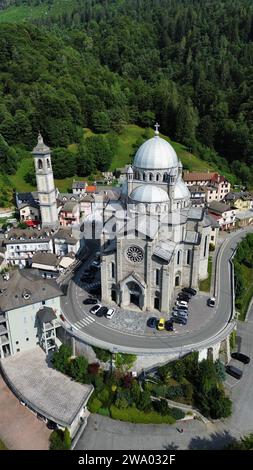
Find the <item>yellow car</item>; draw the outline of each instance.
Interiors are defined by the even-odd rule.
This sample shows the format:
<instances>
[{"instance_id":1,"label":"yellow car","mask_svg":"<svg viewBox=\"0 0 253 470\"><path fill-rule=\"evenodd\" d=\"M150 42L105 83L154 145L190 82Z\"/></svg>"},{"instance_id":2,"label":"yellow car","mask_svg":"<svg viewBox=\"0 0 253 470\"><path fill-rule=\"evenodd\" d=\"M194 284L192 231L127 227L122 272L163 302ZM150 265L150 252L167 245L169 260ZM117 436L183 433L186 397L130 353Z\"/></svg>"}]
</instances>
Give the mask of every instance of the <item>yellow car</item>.
<instances>
[{"instance_id":1,"label":"yellow car","mask_svg":"<svg viewBox=\"0 0 253 470\"><path fill-rule=\"evenodd\" d=\"M157 328L160 332L161 331L165 329L165 320L164 318L160 318L158 323Z\"/></svg>"}]
</instances>

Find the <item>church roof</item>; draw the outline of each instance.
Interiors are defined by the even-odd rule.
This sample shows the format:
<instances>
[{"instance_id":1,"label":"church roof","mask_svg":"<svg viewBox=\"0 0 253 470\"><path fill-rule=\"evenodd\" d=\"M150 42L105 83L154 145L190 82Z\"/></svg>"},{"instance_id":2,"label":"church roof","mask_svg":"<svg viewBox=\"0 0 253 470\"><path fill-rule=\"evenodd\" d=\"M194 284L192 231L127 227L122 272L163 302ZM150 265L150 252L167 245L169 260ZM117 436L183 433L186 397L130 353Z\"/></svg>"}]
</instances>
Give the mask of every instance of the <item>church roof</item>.
<instances>
[{"instance_id":1,"label":"church roof","mask_svg":"<svg viewBox=\"0 0 253 470\"><path fill-rule=\"evenodd\" d=\"M132 200L137 202L144 203L149 203L168 202L169 200L168 194L164 190L157 186L148 184L146 185L141 185L136 188L131 192L130 197Z\"/></svg>"},{"instance_id":2,"label":"church roof","mask_svg":"<svg viewBox=\"0 0 253 470\"><path fill-rule=\"evenodd\" d=\"M141 145L136 154L134 160L133 166L137 168L144 169L151 169L153 170L164 169L164 170L173 168L178 166L178 160L177 155L175 151L171 145L165 140L159 137L159 135L155 135L153 138L149 139Z\"/></svg>"},{"instance_id":3,"label":"church roof","mask_svg":"<svg viewBox=\"0 0 253 470\"><path fill-rule=\"evenodd\" d=\"M171 259L175 250L176 244L175 242L171 241L160 241L154 250L154 255L155 255L164 260L169 263Z\"/></svg>"},{"instance_id":4,"label":"church roof","mask_svg":"<svg viewBox=\"0 0 253 470\"><path fill-rule=\"evenodd\" d=\"M45 145L42 135L39 132L37 144L34 148L32 152L34 154L48 154L50 153L50 149L49 147Z\"/></svg>"}]
</instances>

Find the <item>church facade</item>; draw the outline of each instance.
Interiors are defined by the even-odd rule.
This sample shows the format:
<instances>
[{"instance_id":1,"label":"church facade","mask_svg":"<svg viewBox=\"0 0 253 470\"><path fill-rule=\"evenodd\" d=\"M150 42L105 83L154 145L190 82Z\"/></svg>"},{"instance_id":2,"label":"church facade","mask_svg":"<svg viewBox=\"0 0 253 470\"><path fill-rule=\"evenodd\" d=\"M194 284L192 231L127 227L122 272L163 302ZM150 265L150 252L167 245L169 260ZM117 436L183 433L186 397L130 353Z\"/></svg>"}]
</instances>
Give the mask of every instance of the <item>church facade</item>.
<instances>
[{"instance_id":1,"label":"church facade","mask_svg":"<svg viewBox=\"0 0 253 470\"><path fill-rule=\"evenodd\" d=\"M182 165L171 145L159 136L158 126L156 126L155 136L142 144L135 156L133 165L129 167L126 181L122 188L121 198L117 210L105 213L105 223L101 238L101 275L102 301L106 303L117 303L120 307L146 311L156 310L167 314L170 309L175 288L186 286L197 288L199 281L207 277L208 259L211 228L203 207L191 207L190 193L182 178Z\"/></svg>"}]
</instances>

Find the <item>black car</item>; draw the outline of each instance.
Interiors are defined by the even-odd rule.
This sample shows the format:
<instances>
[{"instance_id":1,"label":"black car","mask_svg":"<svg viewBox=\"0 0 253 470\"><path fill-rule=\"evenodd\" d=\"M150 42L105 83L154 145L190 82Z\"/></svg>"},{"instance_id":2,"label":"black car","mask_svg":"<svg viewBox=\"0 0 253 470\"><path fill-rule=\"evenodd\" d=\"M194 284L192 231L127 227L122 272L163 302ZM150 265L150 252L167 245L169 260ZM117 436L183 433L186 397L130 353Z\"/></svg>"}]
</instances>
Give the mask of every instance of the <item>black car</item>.
<instances>
[{"instance_id":1,"label":"black car","mask_svg":"<svg viewBox=\"0 0 253 470\"><path fill-rule=\"evenodd\" d=\"M98 299L96 298L88 298L84 300L83 303L83 304L88 305L94 305L98 303Z\"/></svg>"},{"instance_id":2,"label":"black car","mask_svg":"<svg viewBox=\"0 0 253 470\"><path fill-rule=\"evenodd\" d=\"M94 280L94 275L93 273L89 273L87 274L83 274L80 279L82 281L80 282L84 282L89 281L90 282Z\"/></svg>"},{"instance_id":3,"label":"black car","mask_svg":"<svg viewBox=\"0 0 253 470\"><path fill-rule=\"evenodd\" d=\"M243 373L243 371L233 366L227 365L226 368L226 372L230 375L236 378L236 379L240 379L242 377Z\"/></svg>"},{"instance_id":4,"label":"black car","mask_svg":"<svg viewBox=\"0 0 253 470\"><path fill-rule=\"evenodd\" d=\"M102 307L96 312L96 316L101 317L105 316L108 310L108 308L106 307Z\"/></svg>"},{"instance_id":5,"label":"black car","mask_svg":"<svg viewBox=\"0 0 253 470\"><path fill-rule=\"evenodd\" d=\"M148 319L147 322L147 326L151 328L156 328L158 319L156 317L152 317Z\"/></svg>"},{"instance_id":6,"label":"black car","mask_svg":"<svg viewBox=\"0 0 253 470\"><path fill-rule=\"evenodd\" d=\"M177 323L182 325L186 325L187 323L187 318L186 318L179 316L177 317L173 317L173 323Z\"/></svg>"},{"instance_id":7,"label":"black car","mask_svg":"<svg viewBox=\"0 0 253 470\"><path fill-rule=\"evenodd\" d=\"M177 299L180 300L184 300L188 302L191 298L191 295L186 293L181 293L181 291L178 295Z\"/></svg>"},{"instance_id":8,"label":"black car","mask_svg":"<svg viewBox=\"0 0 253 470\"><path fill-rule=\"evenodd\" d=\"M241 353L237 352L233 353L231 355L232 358L237 360L245 364L248 364L250 362L250 358L247 356Z\"/></svg>"},{"instance_id":9,"label":"black car","mask_svg":"<svg viewBox=\"0 0 253 470\"><path fill-rule=\"evenodd\" d=\"M192 295L196 295L197 294L197 290L193 288L189 287L185 287L187 288L183 288L182 291L188 293Z\"/></svg>"},{"instance_id":10,"label":"black car","mask_svg":"<svg viewBox=\"0 0 253 470\"><path fill-rule=\"evenodd\" d=\"M172 320L169 320L165 322L165 330L168 331L174 331L173 322Z\"/></svg>"}]
</instances>

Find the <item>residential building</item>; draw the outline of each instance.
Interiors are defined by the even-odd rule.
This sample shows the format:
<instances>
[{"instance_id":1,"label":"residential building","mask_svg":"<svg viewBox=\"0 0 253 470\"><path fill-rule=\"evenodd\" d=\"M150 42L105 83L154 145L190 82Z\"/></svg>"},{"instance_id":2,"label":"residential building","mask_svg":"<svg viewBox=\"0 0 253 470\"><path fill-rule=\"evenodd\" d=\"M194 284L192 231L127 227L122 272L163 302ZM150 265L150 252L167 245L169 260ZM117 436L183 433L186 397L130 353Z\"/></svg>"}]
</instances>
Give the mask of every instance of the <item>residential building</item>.
<instances>
[{"instance_id":1,"label":"residential building","mask_svg":"<svg viewBox=\"0 0 253 470\"><path fill-rule=\"evenodd\" d=\"M74 225L79 225L80 221L80 210L79 203L73 201L69 201L64 204L60 212L59 217L59 222L61 227L70 227Z\"/></svg>"},{"instance_id":2,"label":"residential building","mask_svg":"<svg viewBox=\"0 0 253 470\"><path fill-rule=\"evenodd\" d=\"M73 230L69 228L60 228L57 232L52 235L52 237L54 245L54 253L58 256L63 256L68 254L71 253L77 254L79 251L84 245L84 239L79 236L78 238L76 233L75 235L73 231Z\"/></svg>"},{"instance_id":3,"label":"residential building","mask_svg":"<svg viewBox=\"0 0 253 470\"><path fill-rule=\"evenodd\" d=\"M215 172L185 172L183 178L188 187L195 186L204 186L206 194L205 197L206 202L208 203L212 201L221 201L230 191L231 186L229 182L221 175Z\"/></svg>"},{"instance_id":4,"label":"residential building","mask_svg":"<svg viewBox=\"0 0 253 470\"><path fill-rule=\"evenodd\" d=\"M21 267L30 266L32 259L33 255L38 251L45 253L53 253L53 244L51 236L49 231L29 228L25 229L15 229L13 228L4 234L3 246L5 249L5 258L7 262L11 265L16 265Z\"/></svg>"},{"instance_id":5,"label":"residential building","mask_svg":"<svg viewBox=\"0 0 253 470\"><path fill-rule=\"evenodd\" d=\"M0 354L1 358L21 352L27 351L39 345L43 347L43 341L39 313L45 306L52 309L56 317L60 315L60 296L64 294L54 280L43 279L34 270L26 269L21 270L15 269L9 272L8 281L0 277ZM54 329L60 326L54 316Z\"/></svg>"},{"instance_id":6,"label":"residential building","mask_svg":"<svg viewBox=\"0 0 253 470\"><path fill-rule=\"evenodd\" d=\"M16 206L19 213L19 217L21 222L25 222L29 226L33 226L35 227L41 223L40 208L39 201L38 192L30 192L20 193L16 192Z\"/></svg>"},{"instance_id":7,"label":"residential building","mask_svg":"<svg viewBox=\"0 0 253 470\"><path fill-rule=\"evenodd\" d=\"M221 230L228 230L234 227L235 227L236 214L237 210L233 208L229 207L231 206L222 202L214 201L209 204L208 209L208 213L213 216L212 217L216 219L219 224Z\"/></svg>"},{"instance_id":8,"label":"residential building","mask_svg":"<svg viewBox=\"0 0 253 470\"><path fill-rule=\"evenodd\" d=\"M224 200L225 200L227 204L229 204L237 209L241 212L249 211L253 206L253 193L249 192L230 192L225 196Z\"/></svg>"},{"instance_id":9,"label":"residential building","mask_svg":"<svg viewBox=\"0 0 253 470\"><path fill-rule=\"evenodd\" d=\"M192 207L205 207L206 196L206 192L204 187L199 185L192 185L187 188L189 189L191 196L191 201Z\"/></svg>"}]
</instances>

